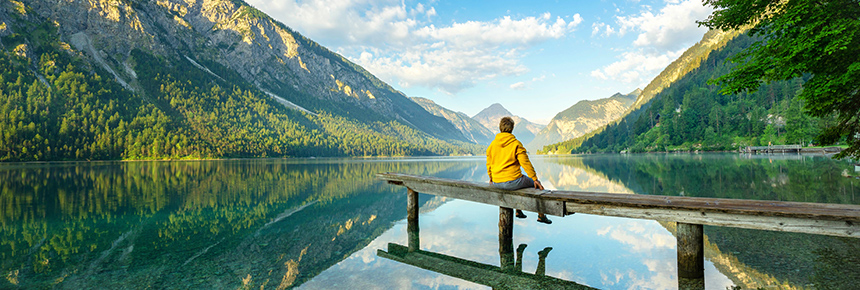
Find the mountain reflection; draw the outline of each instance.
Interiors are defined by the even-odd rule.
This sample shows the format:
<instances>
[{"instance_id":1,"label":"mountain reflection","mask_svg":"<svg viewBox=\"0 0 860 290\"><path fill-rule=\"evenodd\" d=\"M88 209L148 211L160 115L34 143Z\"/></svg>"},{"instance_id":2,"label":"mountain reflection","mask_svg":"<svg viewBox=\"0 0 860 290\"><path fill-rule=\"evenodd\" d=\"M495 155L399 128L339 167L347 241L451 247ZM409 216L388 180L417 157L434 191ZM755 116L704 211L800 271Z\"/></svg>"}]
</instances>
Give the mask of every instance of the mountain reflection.
<instances>
[{"instance_id":1,"label":"mountain reflection","mask_svg":"<svg viewBox=\"0 0 860 290\"><path fill-rule=\"evenodd\" d=\"M376 181L377 172L398 172L487 183L483 157L468 158L441 158L254 160L21 164L0 164L0 288L293 288L321 289L342 288L479 288L483 286L377 257L376 250L408 242L405 189ZM421 250L501 268L510 261L525 274L539 273L581 285L605 289L670 289L678 286L672 223L579 214L556 219L551 226L535 222L533 212L528 219L516 219L512 245L529 244L521 256L501 261L498 236L499 208L465 201L421 195ZM544 184L562 190L784 200L857 204L860 182L840 176L850 163L806 156L749 158L733 154L671 155L536 156L532 160ZM850 288L860 275L860 243L855 239L705 226L706 288L723 289L733 284L745 288ZM540 252L552 246L547 256Z\"/></svg>"},{"instance_id":2,"label":"mountain reflection","mask_svg":"<svg viewBox=\"0 0 860 290\"><path fill-rule=\"evenodd\" d=\"M546 161L588 173L599 181L589 180L587 184L624 184L616 193L627 193L626 188L637 194L678 195L705 197L853 204L860 204L860 184L855 180L842 177L840 173L850 167L850 163L832 160L827 157L802 155L672 154L644 154L640 155L605 155L582 157L547 158ZM705 257L735 284L744 288L777 287L793 289L813 285L819 288L849 288L860 276L860 239L706 226ZM660 223L670 231L674 232L674 223Z\"/></svg>"},{"instance_id":3,"label":"mountain reflection","mask_svg":"<svg viewBox=\"0 0 860 290\"><path fill-rule=\"evenodd\" d=\"M373 176L379 172L409 172L414 174L462 176L475 168L472 162L413 162L406 160L359 161L334 159L318 161L265 160L32 164L13 164L0 166L0 227L0 272L5 276L0 287L122 288L131 285L138 288L231 287L286 287L298 285L358 250L405 216L405 197L392 187L385 186Z\"/></svg>"}]
</instances>

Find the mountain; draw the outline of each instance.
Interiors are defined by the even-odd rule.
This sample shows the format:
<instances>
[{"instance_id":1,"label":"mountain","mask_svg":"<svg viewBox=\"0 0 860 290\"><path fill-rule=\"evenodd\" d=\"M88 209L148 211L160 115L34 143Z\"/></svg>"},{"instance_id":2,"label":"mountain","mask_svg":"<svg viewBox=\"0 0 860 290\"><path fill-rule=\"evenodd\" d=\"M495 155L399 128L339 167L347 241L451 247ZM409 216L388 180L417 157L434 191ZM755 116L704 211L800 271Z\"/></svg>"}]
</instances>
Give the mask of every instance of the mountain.
<instances>
[{"instance_id":1,"label":"mountain","mask_svg":"<svg viewBox=\"0 0 860 290\"><path fill-rule=\"evenodd\" d=\"M428 99L419 97L412 97L411 99L420 105L426 110L432 114L446 119L459 129L466 138L470 141L479 144L488 145L494 139L495 133L486 128L485 126L461 112L455 112L443 107Z\"/></svg>"},{"instance_id":2,"label":"mountain","mask_svg":"<svg viewBox=\"0 0 860 290\"><path fill-rule=\"evenodd\" d=\"M544 147L544 151L565 153L608 152L699 151L732 151L742 147L775 144L807 144L814 141L816 136L839 122L836 115L821 118L808 115L804 110L804 100L798 97L810 75L799 76L787 81L779 81L762 84L758 91L727 95L721 94L719 86L708 84L711 80L726 74L736 66L730 59L759 40L744 34L735 36L723 46L697 58L703 59L699 65L679 78L649 100L620 120L591 135Z\"/></svg>"},{"instance_id":3,"label":"mountain","mask_svg":"<svg viewBox=\"0 0 860 290\"><path fill-rule=\"evenodd\" d=\"M0 86L7 104L0 109L0 161L305 156L424 155L471 154L481 151L473 145L447 120L433 115L356 64L301 35L240 0L88 1L61 2L38 0L0 2L0 76L4 80Z\"/></svg>"},{"instance_id":4,"label":"mountain","mask_svg":"<svg viewBox=\"0 0 860 290\"><path fill-rule=\"evenodd\" d=\"M608 98L596 100L585 100L577 103L563 111L556 114L547 126L536 135L535 139L525 146L531 151L537 151L546 145L563 141L581 136L613 121L621 116L636 100L642 92L639 88L634 91L628 94L623 94L617 93Z\"/></svg>"},{"instance_id":5,"label":"mountain","mask_svg":"<svg viewBox=\"0 0 860 290\"><path fill-rule=\"evenodd\" d=\"M516 124L512 133L516 136L518 140L524 144L527 144L533 140L538 132L546 126L543 125L532 123L521 117L514 115L498 103L494 103L471 118L477 121L495 134L499 132L498 128L500 119L506 116L511 117Z\"/></svg>"},{"instance_id":6,"label":"mountain","mask_svg":"<svg viewBox=\"0 0 860 290\"><path fill-rule=\"evenodd\" d=\"M675 82L700 66L704 62L709 61L712 66L715 60L706 60L710 53L723 47L730 41L743 32L742 30L725 31L719 30L711 30L706 32L702 39L688 49L677 59L670 64L644 88L636 101L618 118L608 124L579 137L545 146L539 151L546 153L564 153L580 147L584 141L606 130L612 126L618 127L620 123L629 121L631 123L639 118L639 114L643 112L642 107L649 105L654 97Z\"/></svg>"},{"instance_id":7,"label":"mountain","mask_svg":"<svg viewBox=\"0 0 860 290\"><path fill-rule=\"evenodd\" d=\"M730 41L745 31L745 29L739 29L730 31L716 30L710 30L704 34L701 40L689 48L677 59L671 63L643 89L639 99L632 105L628 111L632 111L638 109L645 104L652 100L655 96L692 71L700 67L707 58L711 52L721 49ZM710 65L715 65L715 60L711 59Z\"/></svg>"}]
</instances>

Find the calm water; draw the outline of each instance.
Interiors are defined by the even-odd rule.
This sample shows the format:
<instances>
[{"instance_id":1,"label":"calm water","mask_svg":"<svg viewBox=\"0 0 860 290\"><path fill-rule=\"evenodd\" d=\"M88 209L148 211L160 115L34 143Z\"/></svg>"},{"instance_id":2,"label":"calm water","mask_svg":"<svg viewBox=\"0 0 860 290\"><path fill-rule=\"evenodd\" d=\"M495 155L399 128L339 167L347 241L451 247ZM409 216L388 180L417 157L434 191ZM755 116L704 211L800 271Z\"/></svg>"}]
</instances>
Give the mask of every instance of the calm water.
<instances>
[{"instance_id":1,"label":"calm water","mask_svg":"<svg viewBox=\"0 0 860 290\"><path fill-rule=\"evenodd\" d=\"M487 288L478 284L390 260L376 255L391 243L407 246L405 189L374 180L375 172L397 172L487 182L483 157L462 158L255 160L30 164L0 164L0 288L251 288L364 289ZM851 164L822 157L785 155L748 157L735 154L702 154L698 155L658 155L550 156L533 158L539 176L548 188L638 194L653 194L860 204L860 181L842 175L858 175ZM554 220L552 226L535 222L536 214L527 212L530 218L514 220L514 246L522 245L522 272L536 273L541 253L547 253L541 266L547 276L601 289L677 289L675 240L671 223L580 214ZM765 287L775 285L791 288L849 288L860 280L860 239L841 238L706 226L706 288L713 289ZM425 251L487 265L499 266L498 207L421 195L420 248Z\"/></svg>"}]
</instances>

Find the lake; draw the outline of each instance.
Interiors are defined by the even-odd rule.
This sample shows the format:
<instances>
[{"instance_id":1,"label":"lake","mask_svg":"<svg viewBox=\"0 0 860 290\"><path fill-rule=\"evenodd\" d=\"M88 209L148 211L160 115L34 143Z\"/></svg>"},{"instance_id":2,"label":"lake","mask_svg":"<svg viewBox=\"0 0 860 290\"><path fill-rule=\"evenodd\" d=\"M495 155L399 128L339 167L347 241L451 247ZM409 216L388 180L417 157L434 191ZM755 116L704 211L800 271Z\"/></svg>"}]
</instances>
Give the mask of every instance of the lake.
<instances>
[{"instance_id":1,"label":"lake","mask_svg":"<svg viewBox=\"0 0 860 290\"><path fill-rule=\"evenodd\" d=\"M389 243L408 245L405 189L375 180L376 172L397 172L482 182L488 182L484 157L438 158L314 159L267 159L203 161L46 163L0 164L0 288L147 288L396 289L487 289L481 285L380 257L377 250L388 250ZM542 183L549 189L851 204L860 204L860 180L842 175L858 175L851 163L821 156L710 154L647 154L639 155L532 156ZM554 219L551 226L535 222L536 213L526 212L528 219L515 219L513 243L521 249L521 271L530 274L538 272L577 285L606 289L670 289L678 287L673 223L580 214ZM849 288L860 278L860 239L705 226L705 286L710 290L730 287ZM420 196L420 250L479 264L499 266L498 207L425 195Z\"/></svg>"}]
</instances>

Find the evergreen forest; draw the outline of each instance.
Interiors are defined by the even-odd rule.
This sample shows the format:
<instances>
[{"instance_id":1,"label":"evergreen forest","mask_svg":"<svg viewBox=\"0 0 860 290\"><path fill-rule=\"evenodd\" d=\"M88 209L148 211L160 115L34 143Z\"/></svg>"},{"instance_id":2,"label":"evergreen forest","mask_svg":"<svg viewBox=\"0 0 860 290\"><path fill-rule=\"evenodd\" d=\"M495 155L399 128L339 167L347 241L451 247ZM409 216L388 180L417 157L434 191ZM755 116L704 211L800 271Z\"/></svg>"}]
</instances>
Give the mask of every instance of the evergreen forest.
<instances>
[{"instance_id":1,"label":"evergreen forest","mask_svg":"<svg viewBox=\"0 0 860 290\"><path fill-rule=\"evenodd\" d=\"M673 83L640 108L612 123L581 137L546 146L540 152L547 153L663 152L680 151L715 151L734 150L747 146L786 144L820 145L816 138L825 128L833 126L838 122L835 115L822 118L810 116L804 109L804 100L797 97L810 75L806 75L789 80L765 83L755 92L724 95L711 80L727 73L735 66L727 59L754 43L755 39L741 33L722 48L713 51L694 69Z\"/></svg>"},{"instance_id":2,"label":"evergreen forest","mask_svg":"<svg viewBox=\"0 0 860 290\"><path fill-rule=\"evenodd\" d=\"M442 140L395 119L367 110L359 110L342 101L321 99L313 96L300 95L303 105L317 113L310 114L286 108L228 68L201 60L214 74L199 69L180 56L157 56L140 49L133 49L130 62L142 90L133 91L117 83L108 71L85 60L83 56L60 39L56 25L49 21L38 23L22 20L16 22L16 31L30 31L25 35L12 33L0 40L0 161L122 160L329 156L462 155L480 153L479 146L454 139Z\"/></svg>"}]
</instances>

